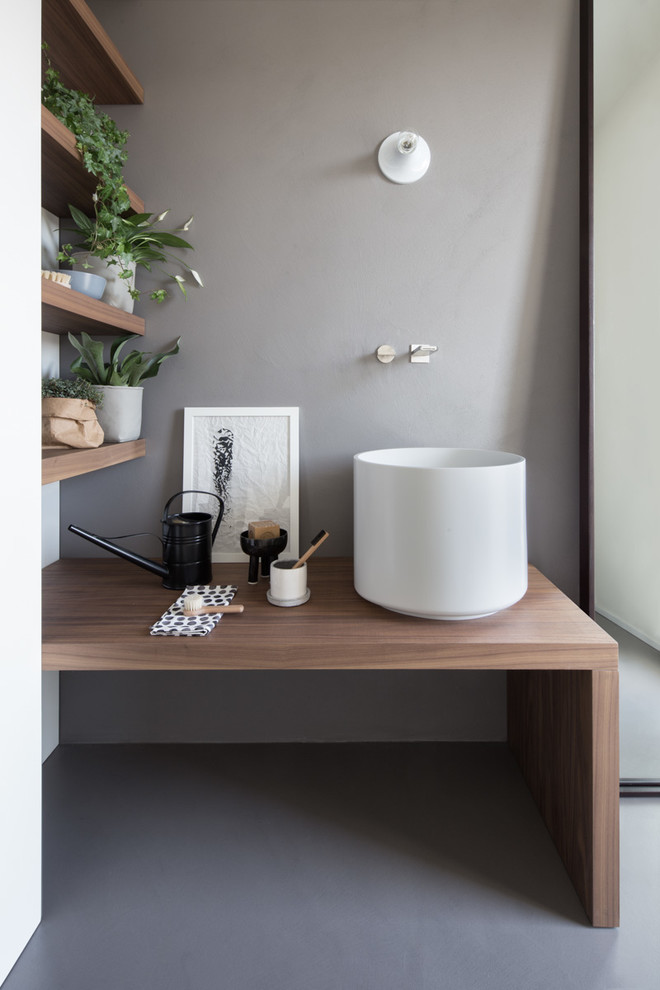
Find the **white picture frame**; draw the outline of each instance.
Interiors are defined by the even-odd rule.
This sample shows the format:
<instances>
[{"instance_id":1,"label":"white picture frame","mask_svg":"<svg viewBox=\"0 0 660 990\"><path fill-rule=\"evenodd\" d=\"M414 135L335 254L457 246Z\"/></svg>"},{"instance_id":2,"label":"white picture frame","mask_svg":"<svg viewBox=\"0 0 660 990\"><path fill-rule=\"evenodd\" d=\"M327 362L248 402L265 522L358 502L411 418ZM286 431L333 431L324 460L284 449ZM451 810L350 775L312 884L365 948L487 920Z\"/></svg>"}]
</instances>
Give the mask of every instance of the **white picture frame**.
<instances>
[{"instance_id":1,"label":"white picture frame","mask_svg":"<svg viewBox=\"0 0 660 990\"><path fill-rule=\"evenodd\" d=\"M271 519L288 532L288 540L284 556L299 557L299 407L185 407L184 414L183 488L216 493L225 500L224 515L213 548L213 562L232 562L248 560L240 546L240 533L248 528L248 522ZM208 511L216 518L218 507L217 498L197 494L184 496L185 511Z\"/></svg>"}]
</instances>

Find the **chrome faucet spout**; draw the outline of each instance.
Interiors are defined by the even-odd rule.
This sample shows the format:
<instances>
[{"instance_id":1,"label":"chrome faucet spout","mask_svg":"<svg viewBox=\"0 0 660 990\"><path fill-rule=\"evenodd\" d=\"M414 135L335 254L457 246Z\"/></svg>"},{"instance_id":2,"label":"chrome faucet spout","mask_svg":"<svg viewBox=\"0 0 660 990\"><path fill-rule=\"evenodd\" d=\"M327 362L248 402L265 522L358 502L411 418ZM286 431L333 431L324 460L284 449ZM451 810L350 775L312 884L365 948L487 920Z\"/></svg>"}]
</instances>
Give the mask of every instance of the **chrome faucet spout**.
<instances>
[{"instance_id":1,"label":"chrome faucet spout","mask_svg":"<svg viewBox=\"0 0 660 990\"><path fill-rule=\"evenodd\" d=\"M429 363L430 355L438 351L438 347L434 345L420 344L410 344L410 361L413 363Z\"/></svg>"}]
</instances>

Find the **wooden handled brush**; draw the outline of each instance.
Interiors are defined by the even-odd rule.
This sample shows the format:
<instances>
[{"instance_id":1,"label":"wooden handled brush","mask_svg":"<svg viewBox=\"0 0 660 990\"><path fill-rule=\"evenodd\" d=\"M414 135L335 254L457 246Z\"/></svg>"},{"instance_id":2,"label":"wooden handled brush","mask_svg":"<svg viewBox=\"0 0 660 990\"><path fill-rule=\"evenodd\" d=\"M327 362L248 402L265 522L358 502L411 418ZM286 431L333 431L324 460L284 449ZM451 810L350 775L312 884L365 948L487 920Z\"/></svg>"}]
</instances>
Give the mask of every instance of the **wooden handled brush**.
<instances>
[{"instance_id":1,"label":"wooden handled brush","mask_svg":"<svg viewBox=\"0 0 660 990\"><path fill-rule=\"evenodd\" d=\"M242 613L244 610L244 604L234 604L215 606L205 606L203 596L198 594L192 594L184 598L183 603L183 614L187 617L191 617L206 614Z\"/></svg>"},{"instance_id":2,"label":"wooden handled brush","mask_svg":"<svg viewBox=\"0 0 660 990\"><path fill-rule=\"evenodd\" d=\"M322 529L313 539L309 548L296 562L291 569L295 569L299 567L308 560L308 559L328 537L329 533Z\"/></svg>"}]
</instances>

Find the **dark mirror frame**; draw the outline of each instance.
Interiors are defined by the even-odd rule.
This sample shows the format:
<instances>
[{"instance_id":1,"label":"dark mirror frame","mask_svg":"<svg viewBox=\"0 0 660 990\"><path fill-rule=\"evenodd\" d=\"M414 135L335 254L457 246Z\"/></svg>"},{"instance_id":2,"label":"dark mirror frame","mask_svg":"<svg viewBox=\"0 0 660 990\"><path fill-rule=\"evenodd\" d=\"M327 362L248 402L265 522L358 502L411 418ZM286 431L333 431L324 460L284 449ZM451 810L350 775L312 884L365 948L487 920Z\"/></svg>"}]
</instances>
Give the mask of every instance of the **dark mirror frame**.
<instances>
[{"instance_id":1,"label":"dark mirror frame","mask_svg":"<svg viewBox=\"0 0 660 990\"><path fill-rule=\"evenodd\" d=\"M579 342L579 450L580 454L579 485L579 523L580 541L579 564L579 604L593 619L595 610L594 591L594 315L593 272L593 0L580 0L580 74L579 85L580 119L579 237L580 241Z\"/></svg>"}]
</instances>

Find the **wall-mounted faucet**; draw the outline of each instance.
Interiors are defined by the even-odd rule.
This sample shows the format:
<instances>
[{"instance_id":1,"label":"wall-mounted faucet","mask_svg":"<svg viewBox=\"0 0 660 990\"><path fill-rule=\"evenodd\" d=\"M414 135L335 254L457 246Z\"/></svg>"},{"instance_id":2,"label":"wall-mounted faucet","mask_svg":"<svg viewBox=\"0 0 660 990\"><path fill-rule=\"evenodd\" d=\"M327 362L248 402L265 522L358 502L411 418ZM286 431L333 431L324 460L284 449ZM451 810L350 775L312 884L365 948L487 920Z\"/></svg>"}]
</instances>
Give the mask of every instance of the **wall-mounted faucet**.
<instances>
[{"instance_id":1,"label":"wall-mounted faucet","mask_svg":"<svg viewBox=\"0 0 660 990\"><path fill-rule=\"evenodd\" d=\"M387 364L392 362L397 354L391 345L380 345L376 351L376 358L382 363Z\"/></svg>"},{"instance_id":2,"label":"wall-mounted faucet","mask_svg":"<svg viewBox=\"0 0 660 990\"><path fill-rule=\"evenodd\" d=\"M409 352L411 363L429 363L430 359L430 355L438 350L438 347L434 345L418 344L411 344Z\"/></svg>"}]
</instances>

